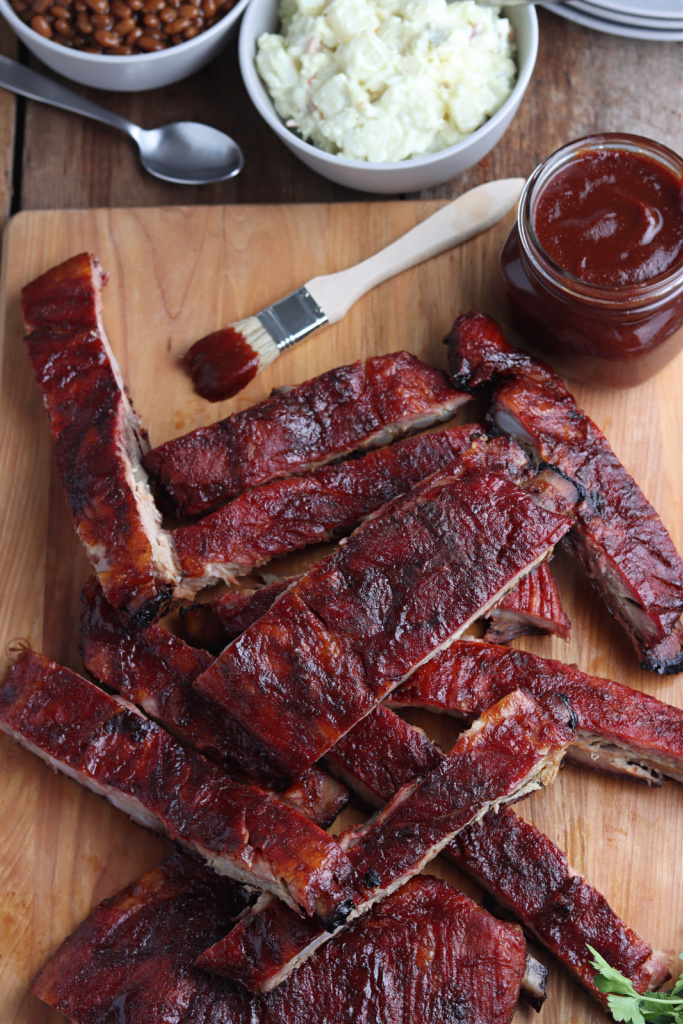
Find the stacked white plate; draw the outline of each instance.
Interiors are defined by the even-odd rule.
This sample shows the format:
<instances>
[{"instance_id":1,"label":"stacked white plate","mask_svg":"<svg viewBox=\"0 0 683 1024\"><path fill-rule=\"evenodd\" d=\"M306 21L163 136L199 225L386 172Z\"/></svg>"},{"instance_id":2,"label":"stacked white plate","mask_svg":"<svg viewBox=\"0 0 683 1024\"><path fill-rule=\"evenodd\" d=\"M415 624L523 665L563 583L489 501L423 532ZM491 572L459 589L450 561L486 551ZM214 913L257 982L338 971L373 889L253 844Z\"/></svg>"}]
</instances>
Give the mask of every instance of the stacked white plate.
<instances>
[{"instance_id":1,"label":"stacked white plate","mask_svg":"<svg viewBox=\"0 0 683 1024\"><path fill-rule=\"evenodd\" d=\"M683 41L683 0L568 0L562 3L547 4L548 8L560 16L589 28L615 35L633 38L669 42Z\"/></svg>"}]
</instances>

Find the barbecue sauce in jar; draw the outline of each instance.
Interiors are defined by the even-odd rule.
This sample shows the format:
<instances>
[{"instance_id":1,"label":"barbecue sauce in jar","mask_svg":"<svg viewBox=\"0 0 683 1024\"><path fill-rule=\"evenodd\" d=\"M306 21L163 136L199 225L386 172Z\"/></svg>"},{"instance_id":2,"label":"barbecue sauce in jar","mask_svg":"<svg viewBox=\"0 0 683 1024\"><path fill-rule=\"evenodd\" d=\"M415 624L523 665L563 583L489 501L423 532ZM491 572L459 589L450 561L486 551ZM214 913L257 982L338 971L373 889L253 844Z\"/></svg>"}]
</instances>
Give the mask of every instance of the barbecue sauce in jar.
<instances>
[{"instance_id":1,"label":"barbecue sauce in jar","mask_svg":"<svg viewBox=\"0 0 683 1024\"><path fill-rule=\"evenodd\" d=\"M532 173L521 198L517 222L504 245L500 259L500 273L507 300L509 317L524 346L549 361L564 376L600 385L633 386L651 377L683 348L683 160L664 146L633 135L603 134L576 140L555 153Z\"/></svg>"}]
</instances>

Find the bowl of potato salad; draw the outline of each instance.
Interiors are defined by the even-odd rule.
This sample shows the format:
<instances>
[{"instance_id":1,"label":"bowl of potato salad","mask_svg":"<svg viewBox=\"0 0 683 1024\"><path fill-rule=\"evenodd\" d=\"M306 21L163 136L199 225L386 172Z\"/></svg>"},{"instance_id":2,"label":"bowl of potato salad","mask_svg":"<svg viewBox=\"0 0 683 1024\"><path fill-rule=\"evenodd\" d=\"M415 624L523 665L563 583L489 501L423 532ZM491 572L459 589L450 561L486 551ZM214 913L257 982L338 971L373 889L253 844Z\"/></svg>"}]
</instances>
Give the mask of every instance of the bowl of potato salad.
<instances>
[{"instance_id":1,"label":"bowl of potato salad","mask_svg":"<svg viewBox=\"0 0 683 1024\"><path fill-rule=\"evenodd\" d=\"M382 193L417 191L442 183L481 160L499 140L514 117L532 74L538 46L538 22L533 6L487 7L468 0L275 0L250 0L242 22L239 44L240 67L247 91L260 114L285 144L307 165L337 183L361 190Z\"/></svg>"}]
</instances>

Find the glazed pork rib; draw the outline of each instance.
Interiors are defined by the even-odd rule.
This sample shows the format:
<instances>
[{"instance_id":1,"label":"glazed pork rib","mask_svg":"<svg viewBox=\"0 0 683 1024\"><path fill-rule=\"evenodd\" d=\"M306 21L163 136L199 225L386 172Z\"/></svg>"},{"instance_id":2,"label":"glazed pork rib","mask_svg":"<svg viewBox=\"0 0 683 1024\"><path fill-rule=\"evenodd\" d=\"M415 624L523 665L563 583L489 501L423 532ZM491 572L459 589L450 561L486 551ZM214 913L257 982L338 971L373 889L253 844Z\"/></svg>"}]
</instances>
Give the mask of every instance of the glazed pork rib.
<instances>
[{"instance_id":1,"label":"glazed pork rib","mask_svg":"<svg viewBox=\"0 0 683 1024\"><path fill-rule=\"evenodd\" d=\"M415 671L408 681L391 693L384 703L393 708L417 707L469 720L519 686L536 695L556 691L567 695L578 718L577 733L566 757L591 769L632 777L653 786L660 786L665 778L683 781L683 710L613 680L592 676L566 664L522 651L470 640L458 640ZM235 638L265 612L287 581L283 580L256 591L237 592L224 596L232 599L226 606L225 643ZM335 756L336 746L326 756L336 775L344 779L344 771ZM214 640L219 627L210 621L209 640ZM356 728L338 742L344 745L353 740ZM218 599L211 606L219 615L222 599ZM425 770L422 764L414 774ZM387 753L387 766L392 762Z\"/></svg>"},{"instance_id":2,"label":"glazed pork rib","mask_svg":"<svg viewBox=\"0 0 683 1024\"><path fill-rule=\"evenodd\" d=\"M303 475L278 480L242 494L230 503L196 523L174 530L173 536L184 576L175 593L179 599L191 598L199 590L220 580L230 583L272 559L312 544L330 540L349 530L388 501L396 498L427 477L444 470L469 447L475 435L481 434L481 427L471 424L409 439L338 465L321 467Z\"/></svg>"},{"instance_id":3,"label":"glazed pork rib","mask_svg":"<svg viewBox=\"0 0 683 1024\"><path fill-rule=\"evenodd\" d=\"M510 347L495 322L478 311L459 316L446 340L454 384L475 393L483 389L494 392L489 417L500 430L511 435L540 461L553 464L583 489L584 496L576 510L577 522L566 542L573 554L580 560L607 605L632 640L643 667L664 674L683 670L683 628L678 624L683 610L683 562L660 518L616 456L605 437L577 405L557 374L544 364ZM673 641L657 648L676 629Z\"/></svg>"},{"instance_id":4,"label":"glazed pork rib","mask_svg":"<svg viewBox=\"0 0 683 1024\"><path fill-rule=\"evenodd\" d=\"M407 683L390 695L388 702L393 708L419 707L471 718L498 701L505 694L519 687L537 696L551 691L567 696L577 716L577 735L568 752L568 757L591 768L632 777L658 787L666 777L683 783L683 710L664 703L645 693L614 681L589 675L571 666L522 651L475 641L456 641L453 645L416 671Z\"/></svg>"},{"instance_id":5,"label":"glazed pork rib","mask_svg":"<svg viewBox=\"0 0 683 1024\"><path fill-rule=\"evenodd\" d=\"M670 955L655 950L623 923L601 893L587 883L568 863L562 851L531 824L518 818L508 807L468 826L441 852L468 875L529 930L597 1000L606 1005L606 996L595 987L587 943L595 948L642 992L658 988L667 979ZM383 807L399 786L434 769L445 755L425 736L383 705L362 721L334 747L325 760L371 807ZM251 960L250 974L246 974L254 988L266 988L289 944L288 924L295 916L277 900L271 903L280 909L278 924L269 928L268 942L261 954L253 943L245 944L244 961ZM246 920L253 930L260 922L256 915Z\"/></svg>"},{"instance_id":6,"label":"glazed pork rib","mask_svg":"<svg viewBox=\"0 0 683 1024\"><path fill-rule=\"evenodd\" d=\"M73 672L28 651L9 671L0 689L0 729L56 768L100 794L142 824L199 853L218 872L273 893L301 912L316 913L330 926L345 918L352 905L351 866L337 842L302 816L256 787L235 783L198 754L181 746L172 736L128 704L108 695Z\"/></svg>"},{"instance_id":7,"label":"glazed pork rib","mask_svg":"<svg viewBox=\"0 0 683 1024\"><path fill-rule=\"evenodd\" d=\"M287 576L273 578L265 586L228 591L211 601L193 604L180 609L184 635L190 644L217 655L230 643L236 639L271 607L273 603L299 576Z\"/></svg>"},{"instance_id":8,"label":"glazed pork rib","mask_svg":"<svg viewBox=\"0 0 683 1024\"><path fill-rule=\"evenodd\" d=\"M458 1019L473 1024L510 1024L525 966L525 941L518 928L496 920L462 894L436 878L417 877L334 940L281 987L267 997L255 997L238 986L198 969L194 963L199 952L231 927L232 918L249 904L242 889L178 852L138 882L96 908L38 975L31 989L36 996L78 1024L99 1024L114 1019L119 1024L152 1024L163 1005L164 1019L179 1024L336 1024L342 1020L359 1024L451 1024Z\"/></svg>"},{"instance_id":9,"label":"glazed pork rib","mask_svg":"<svg viewBox=\"0 0 683 1024\"><path fill-rule=\"evenodd\" d=\"M523 924L528 932L555 954L581 984L606 1007L607 999L594 985L595 970L590 963L592 957L586 948L586 942L595 948L641 992L656 990L670 977L671 954L653 949L621 921L601 894L572 869L562 851L531 824L519 818L509 808L502 808L498 814L490 813L482 820L462 831L448 848L449 857Z\"/></svg>"},{"instance_id":10,"label":"glazed pork rib","mask_svg":"<svg viewBox=\"0 0 683 1024\"><path fill-rule=\"evenodd\" d=\"M276 577L264 586L229 591L208 602L193 604L180 610L185 635L190 643L217 655L265 612L277 597L300 577ZM563 612L556 586L546 563L542 563L536 570L522 579L515 589L509 592L496 608L488 612L491 622L487 634L496 633L493 642L507 642L514 637L530 632L563 635L569 628L569 621Z\"/></svg>"},{"instance_id":11,"label":"glazed pork rib","mask_svg":"<svg viewBox=\"0 0 683 1024\"><path fill-rule=\"evenodd\" d=\"M124 609L140 624L154 618L160 607L170 598L181 574L171 535L161 528L161 517L152 499L141 459L148 446L146 436L130 402L101 320L101 290L106 278L97 260L84 253L45 273L21 291L29 357L50 418L58 472L74 525L111 604Z\"/></svg>"},{"instance_id":12,"label":"glazed pork rib","mask_svg":"<svg viewBox=\"0 0 683 1024\"><path fill-rule=\"evenodd\" d=\"M451 642L548 556L557 540L570 528L571 519L537 505L531 496L504 477L468 471L464 457L458 473L424 483L367 519L339 549L315 565L276 600L270 610L233 642L195 682L197 691L219 705L252 735L255 745L287 778L298 776L424 661Z\"/></svg>"},{"instance_id":13,"label":"glazed pork rib","mask_svg":"<svg viewBox=\"0 0 683 1024\"><path fill-rule=\"evenodd\" d=\"M141 630L132 629L122 616L107 602L96 580L92 578L84 587L79 625L79 642L84 666L98 681L140 707L185 744L192 747L229 774L238 775L248 763L249 746L238 762L233 753L241 744L242 728L193 689L192 683L214 660L209 653L189 646L181 639L153 623ZM348 801L348 789L318 766L313 766L277 796L321 827L327 828ZM249 782L261 782L262 766L255 762L246 777Z\"/></svg>"},{"instance_id":14,"label":"glazed pork rib","mask_svg":"<svg viewBox=\"0 0 683 1024\"><path fill-rule=\"evenodd\" d=\"M291 388L277 390L270 398L223 420L164 443L147 454L144 461L148 471L158 479L177 514L195 514L216 507L246 489L309 470L357 451L383 446L403 434L452 418L469 397L453 388L444 373L426 365L408 352L398 352L339 367Z\"/></svg>"},{"instance_id":15,"label":"glazed pork rib","mask_svg":"<svg viewBox=\"0 0 683 1024\"><path fill-rule=\"evenodd\" d=\"M384 809L364 825L348 831L339 839L354 867L357 895L348 922L366 913L371 906L392 893L425 866L467 824L481 817L491 807L512 801L554 780L565 750L573 735L574 717L568 702L556 695L546 696L539 702L518 690L491 709L467 732L462 734L449 754L428 774L403 786ZM294 921L284 904L269 900L199 958L198 965L239 982L252 990L270 990L280 983L331 936L314 922Z\"/></svg>"},{"instance_id":16,"label":"glazed pork rib","mask_svg":"<svg viewBox=\"0 0 683 1024\"><path fill-rule=\"evenodd\" d=\"M640 992L660 985L668 961L623 924L601 895L572 870L561 851L530 824L520 823L521 835L533 838L532 842L516 843L514 864L508 858L504 839L497 845L497 831L487 832L491 813L477 825L468 826L462 835L481 831L480 850L487 839L488 857L479 864L480 877L472 857L461 864L455 843L441 851L516 915L593 994L604 1003L604 996L594 987L586 942L594 946L634 982ZM355 726L326 755L327 764L372 808L383 807L402 786L438 767L444 754L418 729L405 722L386 706L381 704ZM252 957L249 977L254 990L264 989L294 946L300 925L299 918L276 901L267 914L277 916L276 926L269 916L268 939ZM266 598L272 600L282 581L240 599L238 617L230 622L235 637L267 610ZM535 878L536 891L525 890L524 879ZM498 867L507 863L513 867L508 873ZM535 849L546 851L544 857L535 856ZM508 815L508 830L512 830L512 814ZM250 923L252 928L260 924L257 918Z\"/></svg>"},{"instance_id":17,"label":"glazed pork rib","mask_svg":"<svg viewBox=\"0 0 683 1024\"><path fill-rule=\"evenodd\" d=\"M557 585L547 564L543 563L535 571L524 578L489 614L490 622L484 639L491 643L507 643L519 636L527 634L552 634L566 640L569 636L570 622L563 609Z\"/></svg>"}]
</instances>

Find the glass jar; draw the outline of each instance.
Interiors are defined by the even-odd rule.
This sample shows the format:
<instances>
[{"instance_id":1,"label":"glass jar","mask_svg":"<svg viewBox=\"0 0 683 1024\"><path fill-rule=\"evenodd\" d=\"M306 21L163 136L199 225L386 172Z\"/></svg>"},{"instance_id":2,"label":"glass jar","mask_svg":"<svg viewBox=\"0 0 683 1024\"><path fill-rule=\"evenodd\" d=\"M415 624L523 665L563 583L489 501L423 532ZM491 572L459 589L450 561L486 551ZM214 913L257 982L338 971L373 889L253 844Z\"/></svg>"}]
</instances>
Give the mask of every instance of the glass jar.
<instances>
[{"instance_id":1,"label":"glass jar","mask_svg":"<svg viewBox=\"0 0 683 1024\"><path fill-rule=\"evenodd\" d=\"M683 254L679 253L670 267L656 276L623 284L598 284L583 280L559 265L543 247L538 237L536 215L540 197L554 178L558 187L560 175L572 174L572 167L589 166L593 154L597 166L604 152L619 154L619 160L652 161L654 170L679 183L680 209L669 209L666 215L674 222L679 215L683 233L683 160L665 146L638 136L617 133L588 136L568 144L539 165L528 180L520 200L517 222L507 239L500 254L499 269L507 304L507 316L523 347L549 361L562 376L596 385L635 386L653 375L683 349ZM558 214L571 234L573 210ZM613 184L615 209L619 208L619 181ZM607 280L617 275L608 268Z\"/></svg>"}]
</instances>

